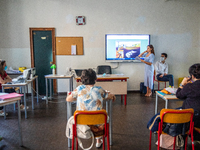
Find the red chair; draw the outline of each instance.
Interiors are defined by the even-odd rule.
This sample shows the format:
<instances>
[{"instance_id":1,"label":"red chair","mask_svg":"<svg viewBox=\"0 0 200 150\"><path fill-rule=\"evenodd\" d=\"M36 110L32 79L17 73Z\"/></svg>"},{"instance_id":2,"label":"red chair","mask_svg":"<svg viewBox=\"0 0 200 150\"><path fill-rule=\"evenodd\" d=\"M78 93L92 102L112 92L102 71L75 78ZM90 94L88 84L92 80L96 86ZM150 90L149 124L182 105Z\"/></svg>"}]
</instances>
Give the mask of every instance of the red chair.
<instances>
[{"instance_id":1,"label":"red chair","mask_svg":"<svg viewBox=\"0 0 200 150\"><path fill-rule=\"evenodd\" d=\"M193 131L194 124L193 119L194 110L192 109L185 109L181 110L171 109L162 109L160 113L160 118L161 120L159 124L158 135L158 143L157 150L161 149L160 148L160 135L163 134L167 134L162 131L163 123L176 123L174 124L182 123L186 123L190 122L190 126L189 131L188 131L185 133L187 136L185 140L185 150L187 149L187 143L188 135L191 135L192 146L192 150L194 150L194 146ZM150 130L150 135L149 150L151 150L151 139L152 133ZM176 138L175 136L174 139L173 150L175 150Z\"/></svg>"},{"instance_id":2,"label":"red chair","mask_svg":"<svg viewBox=\"0 0 200 150\"><path fill-rule=\"evenodd\" d=\"M163 83L161 82L165 83L165 89L166 87L166 83L170 81L162 81L156 80L156 71L154 69L154 72L153 81L158 82L158 91L160 91L159 86L160 88L160 83Z\"/></svg>"},{"instance_id":3,"label":"red chair","mask_svg":"<svg viewBox=\"0 0 200 150\"><path fill-rule=\"evenodd\" d=\"M74 118L73 131L72 146L72 150L74 150L74 141L76 138L76 150L78 150L78 142L77 137L76 126L77 124L88 125L103 124L105 125L103 139L103 150L105 150L105 137L107 137L107 148L108 150L110 149L109 145L109 123L107 123L107 114L106 110L100 110L96 111L75 111L74 114Z\"/></svg>"}]
</instances>

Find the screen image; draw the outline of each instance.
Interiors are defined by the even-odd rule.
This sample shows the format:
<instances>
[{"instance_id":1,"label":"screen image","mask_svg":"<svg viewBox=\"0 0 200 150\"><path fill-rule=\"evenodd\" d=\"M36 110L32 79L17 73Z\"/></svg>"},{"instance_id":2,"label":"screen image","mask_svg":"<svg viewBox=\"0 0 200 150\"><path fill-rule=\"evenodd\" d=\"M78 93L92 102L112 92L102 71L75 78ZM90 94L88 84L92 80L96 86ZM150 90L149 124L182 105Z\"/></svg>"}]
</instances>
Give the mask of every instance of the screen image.
<instances>
[{"instance_id":1,"label":"screen image","mask_svg":"<svg viewBox=\"0 0 200 150\"><path fill-rule=\"evenodd\" d=\"M139 54L147 50L147 45L149 45L150 35L124 34L107 34L106 37L106 53L105 51L106 57L106 61L113 62L141 62L137 60L134 59L139 55Z\"/></svg>"}]
</instances>

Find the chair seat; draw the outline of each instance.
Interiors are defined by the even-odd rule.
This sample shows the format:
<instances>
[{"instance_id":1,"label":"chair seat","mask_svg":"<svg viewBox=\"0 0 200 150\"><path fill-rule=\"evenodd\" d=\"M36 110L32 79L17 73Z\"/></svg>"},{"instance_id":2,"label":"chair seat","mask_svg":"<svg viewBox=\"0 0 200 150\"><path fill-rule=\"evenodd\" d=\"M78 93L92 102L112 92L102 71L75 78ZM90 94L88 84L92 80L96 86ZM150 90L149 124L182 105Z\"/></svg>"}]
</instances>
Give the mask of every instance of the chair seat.
<instances>
[{"instance_id":1,"label":"chair seat","mask_svg":"<svg viewBox=\"0 0 200 150\"><path fill-rule=\"evenodd\" d=\"M200 128L194 127L194 131L195 130L200 133Z\"/></svg>"},{"instance_id":2,"label":"chair seat","mask_svg":"<svg viewBox=\"0 0 200 150\"><path fill-rule=\"evenodd\" d=\"M155 80L153 81L160 82L168 82L170 81L165 81Z\"/></svg>"}]
</instances>

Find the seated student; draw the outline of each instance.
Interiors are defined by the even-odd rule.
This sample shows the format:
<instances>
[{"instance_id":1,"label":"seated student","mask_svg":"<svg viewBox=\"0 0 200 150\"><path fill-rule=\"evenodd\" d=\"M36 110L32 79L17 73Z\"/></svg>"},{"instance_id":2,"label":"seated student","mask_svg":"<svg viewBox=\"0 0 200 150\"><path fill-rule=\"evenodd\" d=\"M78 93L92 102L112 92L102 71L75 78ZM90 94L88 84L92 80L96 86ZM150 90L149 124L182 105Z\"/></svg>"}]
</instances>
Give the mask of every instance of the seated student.
<instances>
[{"instance_id":1,"label":"seated student","mask_svg":"<svg viewBox=\"0 0 200 150\"><path fill-rule=\"evenodd\" d=\"M5 84L9 82L12 82L11 76L10 78L9 75L8 76L5 70L7 69L6 61L4 60L0 60L0 92L2 92L2 88L1 84ZM11 93L15 92L15 89L11 88L12 89L5 89L4 92L7 93ZM0 107L0 116L4 116L3 107ZM20 109L24 110L25 109L24 105L21 104L20 107ZM28 105L27 108L28 110Z\"/></svg>"},{"instance_id":2,"label":"seated student","mask_svg":"<svg viewBox=\"0 0 200 150\"><path fill-rule=\"evenodd\" d=\"M6 84L7 82L11 82L12 80L7 74L5 70L7 69L6 62L7 61L1 60L0 63L0 92L2 92L2 88L1 84ZM13 89L6 89L5 92L11 93L16 91ZM4 116L3 107L0 107L0 116Z\"/></svg>"},{"instance_id":3,"label":"seated student","mask_svg":"<svg viewBox=\"0 0 200 150\"><path fill-rule=\"evenodd\" d=\"M160 61L157 61L155 65L156 75L157 79L160 81L169 81L169 84L173 89L174 85L174 80L173 75L169 74L168 73L168 64L164 61L167 59L167 55L166 53L162 53L160 59Z\"/></svg>"},{"instance_id":4,"label":"seated student","mask_svg":"<svg viewBox=\"0 0 200 150\"><path fill-rule=\"evenodd\" d=\"M192 108L194 109L194 114L193 119L194 123L194 127L200 128L200 89L200 63L192 65L189 69L189 73L191 78L184 78L179 87L177 90L176 94L177 98L185 100L184 101L182 107L183 109ZM200 141L200 134L198 134L194 129L194 140L196 140Z\"/></svg>"},{"instance_id":5,"label":"seated student","mask_svg":"<svg viewBox=\"0 0 200 150\"><path fill-rule=\"evenodd\" d=\"M184 100L182 107L176 109L184 109L193 108L194 110L194 114L193 119L194 123L194 127L200 128L200 88L200 63L192 65L189 69L189 73L191 77L189 78L184 78L179 87L177 90L176 95L177 98ZM160 112L153 117L151 119L148 123L147 128L151 130L153 132L158 130L158 124L160 116L159 117ZM200 141L200 134L194 130L194 140L196 140Z\"/></svg>"},{"instance_id":6,"label":"seated student","mask_svg":"<svg viewBox=\"0 0 200 150\"><path fill-rule=\"evenodd\" d=\"M101 110L103 106L103 100L112 100L114 101L116 99L114 95L105 91L102 87L94 85L97 79L95 71L91 69L87 69L89 70L84 70L82 71L81 80L83 84L83 85L78 86L72 93L72 94L67 96L66 100L71 102L73 101L77 101L76 109L79 110L86 111L84 110L91 111ZM99 138L97 138L96 148L97 146L97 148L101 147L102 143L102 140ZM99 130L105 127L99 126L97 128L99 127Z\"/></svg>"}]
</instances>

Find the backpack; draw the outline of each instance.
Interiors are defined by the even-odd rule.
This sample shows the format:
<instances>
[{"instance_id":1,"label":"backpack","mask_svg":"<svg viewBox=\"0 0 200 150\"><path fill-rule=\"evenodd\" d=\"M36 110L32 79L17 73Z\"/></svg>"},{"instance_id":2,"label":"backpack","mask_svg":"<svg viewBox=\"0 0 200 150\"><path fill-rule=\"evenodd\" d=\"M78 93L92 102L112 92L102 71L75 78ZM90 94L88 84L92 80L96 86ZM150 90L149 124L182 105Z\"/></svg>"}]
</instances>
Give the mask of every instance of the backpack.
<instances>
[{"instance_id":1,"label":"backpack","mask_svg":"<svg viewBox=\"0 0 200 150\"><path fill-rule=\"evenodd\" d=\"M89 126L85 125L81 125L77 124L77 135L79 146L84 150L90 150L92 147L94 143L94 137L93 133L90 128ZM74 122L74 116L71 116L68 121L66 127L66 134L67 138L68 138L72 139L73 135L73 131L72 129ZM92 138L92 142L90 147L86 148L84 148L82 144L81 139L89 139Z\"/></svg>"}]
</instances>

